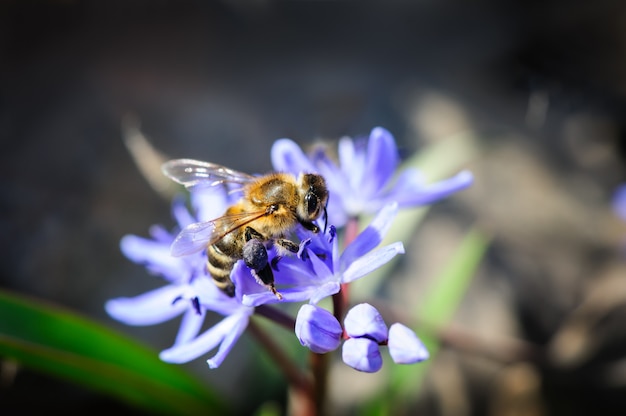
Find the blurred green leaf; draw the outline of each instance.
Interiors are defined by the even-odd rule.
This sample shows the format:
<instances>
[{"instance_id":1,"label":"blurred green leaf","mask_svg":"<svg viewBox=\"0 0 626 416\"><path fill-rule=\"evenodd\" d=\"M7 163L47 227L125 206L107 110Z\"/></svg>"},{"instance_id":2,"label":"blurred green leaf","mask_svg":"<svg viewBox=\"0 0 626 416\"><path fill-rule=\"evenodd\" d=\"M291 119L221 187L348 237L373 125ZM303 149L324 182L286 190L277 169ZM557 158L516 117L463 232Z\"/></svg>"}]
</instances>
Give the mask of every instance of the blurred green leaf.
<instances>
[{"instance_id":1,"label":"blurred green leaf","mask_svg":"<svg viewBox=\"0 0 626 416\"><path fill-rule=\"evenodd\" d=\"M428 350L431 357L428 361L414 365L394 365L391 370L390 387L392 397L399 398L414 397L419 392L423 379L439 349L439 345L436 337L432 330L444 327L452 318L460 303L464 297L489 244L489 238L475 228L467 234L439 277L435 278L432 286L425 295L422 302L413 310L413 315L419 322L424 324L426 329L416 331Z\"/></svg>"},{"instance_id":2,"label":"blurred green leaf","mask_svg":"<svg viewBox=\"0 0 626 416\"><path fill-rule=\"evenodd\" d=\"M15 360L25 367L57 376L106 393L151 411L172 414L193 414L222 413L225 408L218 398L199 381L189 375L180 367L160 361L156 352L98 323L56 306L5 291L0 291L0 356Z\"/></svg>"}]
</instances>

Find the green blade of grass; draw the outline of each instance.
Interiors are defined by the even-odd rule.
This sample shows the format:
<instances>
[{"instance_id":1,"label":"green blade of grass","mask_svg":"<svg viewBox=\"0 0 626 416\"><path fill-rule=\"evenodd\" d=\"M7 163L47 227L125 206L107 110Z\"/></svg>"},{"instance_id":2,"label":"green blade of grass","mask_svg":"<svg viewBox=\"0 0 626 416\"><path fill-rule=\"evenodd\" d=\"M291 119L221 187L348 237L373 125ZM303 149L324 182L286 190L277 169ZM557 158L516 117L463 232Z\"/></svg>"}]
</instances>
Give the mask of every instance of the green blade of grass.
<instances>
[{"instance_id":1,"label":"green blade of grass","mask_svg":"<svg viewBox=\"0 0 626 416\"><path fill-rule=\"evenodd\" d=\"M12 293L0 289L0 356L17 361L20 365L65 379L105 393L146 409L163 413L187 414L218 413L224 411L224 406L217 397L200 382L185 372L180 367L160 361L156 352L102 325L59 307Z\"/></svg>"},{"instance_id":2,"label":"green blade of grass","mask_svg":"<svg viewBox=\"0 0 626 416\"><path fill-rule=\"evenodd\" d=\"M413 315L417 321L422 323L430 329L416 331L430 353L430 360L416 365L394 365L391 371L390 388L393 396L402 398L413 397L419 392L423 379L439 349L439 344L432 329L442 328L450 321L467 291L472 280L489 244L489 238L479 231L474 229L467 234L454 254L425 296L423 301L413 310Z\"/></svg>"}]
</instances>

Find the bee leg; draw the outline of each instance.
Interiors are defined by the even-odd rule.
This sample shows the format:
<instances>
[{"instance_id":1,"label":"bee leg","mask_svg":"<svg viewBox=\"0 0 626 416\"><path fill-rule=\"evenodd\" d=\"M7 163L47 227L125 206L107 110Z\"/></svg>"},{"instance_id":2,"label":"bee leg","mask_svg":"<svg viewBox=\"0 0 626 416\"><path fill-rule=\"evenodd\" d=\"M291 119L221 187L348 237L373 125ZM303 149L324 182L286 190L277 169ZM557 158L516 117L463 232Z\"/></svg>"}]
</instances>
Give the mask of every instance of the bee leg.
<instances>
[{"instance_id":1,"label":"bee leg","mask_svg":"<svg viewBox=\"0 0 626 416\"><path fill-rule=\"evenodd\" d=\"M276 243L287 250L292 253L298 253L299 249L299 245L290 240L282 238L276 239Z\"/></svg>"},{"instance_id":2,"label":"bee leg","mask_svg":"<svg viewBox=\"0 0 626 416\"><path fill-rule=\"evenodd\" d=\"M263 241L267 240L266 239L263 235L251 227L247 226L245 229L244 233L245 241L247 242L253 239L257 239Z\"/></svg>"},{"instance_id":3,"label":"bee leg","mask_svg":"<svg viewBox=\"0 0 626 416\"><path fill-rule=\"evenodd\" d=\"M253 275L258 282L268 287L279 300L282 300L282 296L276 289L274 283L274 276L269 263L268 260L267 250L261 240L252 237L243 247L243 259L246 265L250 268Z\"/></svg>"},{"instance_id":4,"label":"bee leg","mask_svg":"<svg viewBox=\"0 0 626 416\"><path fill-rule=\"evenodd\" d=\"M254 238L245 243L242 251L243 259L246 265L250 268L257 271L265 268L268 263L268 258L267 251L263 243L258 239Z\"/></svg>"},{"instance_id":5,"label":"bee leg","mask_svg":"<svg viewBox=\"0 0 626 416\"><path fill-rule=\"evenodd\" d=\"M258 270L252 269L252 273L257 280L261 283L268 287L273 294L281 301L283 297L276 289L274 282L274 278L273 273L269 264L266 264L262 269Z\"/></svg>"}]
</instances>

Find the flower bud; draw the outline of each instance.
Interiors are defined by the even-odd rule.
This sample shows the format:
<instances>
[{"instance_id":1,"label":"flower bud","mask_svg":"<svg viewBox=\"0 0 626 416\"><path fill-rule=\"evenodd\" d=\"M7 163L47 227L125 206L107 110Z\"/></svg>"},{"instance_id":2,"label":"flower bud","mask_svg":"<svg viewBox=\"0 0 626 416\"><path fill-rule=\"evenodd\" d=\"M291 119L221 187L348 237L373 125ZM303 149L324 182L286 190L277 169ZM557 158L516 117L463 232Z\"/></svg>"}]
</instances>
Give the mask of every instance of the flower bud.
<instances>
[{"instance_id":1,"label":"flower bud","mask_svg":"<svg viewBox=\"0 0 626 416\"><path fill-rule=\"evenodd\" d=\"M370 339L366 338L350 338L344 342L342 352L342 360L348 365L359 371L371 373L376 372L382 367L382 358L380 353L378 344Z\"/></svg>"},{"instance_id":2,"label":"flower bud","mask_svg":"<svg viewBox=\"0 0 626 416\"><path fill-rule=\"evenodd\" d=\"M429 358L429 354L424 345L413 331L409 328L399 323L396 323L390 326L388 345L390 354L394 362L398 364L411 364L423 361Z\"/></svg>"},{"instance_id":3,"label":"flower bud","mask_svg":"<svg viewBox=\"0 0 626 416\"><path fill-rule=\"evenodd\" d=\"M381 343L386 341L388 336L388 329L380 313L371 305L366 303L362 303L349 310L344 320L345 329L347 334L352 338L367 337Z\"/></svg>"},{"instance_id":4,"label":"flower bud","mask_svg":"<svg viewBox=\"0 0 626 416\"><path fill-rule=\"evenodd\" d=\"M296 319L295 332L301 344L316 353L325 353L337 349L341 342L341 338L343 331L340 324L337 320L331 313L324 309L310 304L305 304L300 309Z\"/></svg>"}]
</instances>

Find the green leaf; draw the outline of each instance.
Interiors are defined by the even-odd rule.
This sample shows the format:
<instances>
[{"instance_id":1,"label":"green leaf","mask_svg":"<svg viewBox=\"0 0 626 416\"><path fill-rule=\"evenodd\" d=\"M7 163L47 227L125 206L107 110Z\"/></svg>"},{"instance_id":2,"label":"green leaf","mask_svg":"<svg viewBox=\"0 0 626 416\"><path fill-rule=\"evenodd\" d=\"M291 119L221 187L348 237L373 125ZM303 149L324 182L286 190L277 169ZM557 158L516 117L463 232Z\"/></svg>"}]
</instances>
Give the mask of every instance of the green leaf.
<instances>
[{"instance_id":1,"label":"green leaf","mask_svg":"<svg viewBox=\"0 0 626 416\"><path fill-rule=\"evenodd\" d=\"M161 413L190 414L205 414L209 412L223 413L224 406L218 398L199 381L187 374L181 367L165 363L158 359L158 353L96 322L87 319L65 309L9 292L0 289L0 356L15 360L26 367L62 378L111 395L143 408Z\"/></svg>"},{"instance_id":2,"label":"green leaf","mask_svg":"<svg viewBox=\"0 0 626 416\"><path fill-rule=\"evenodd\" d=\"M460 303L464 297L489 244L489 238L475 228L467 234L450 260L424 296L424 300L413 310L413 315L420 323L424 324L425 329L416 331L428 350L431 358L427 361L416 365L396 365L392 368L390 388L393 396L403 398L414 397L420 389L422 381L439 349L438 341L431 329L443 328L452 318Z\"/></svg>"}]
</instances>

